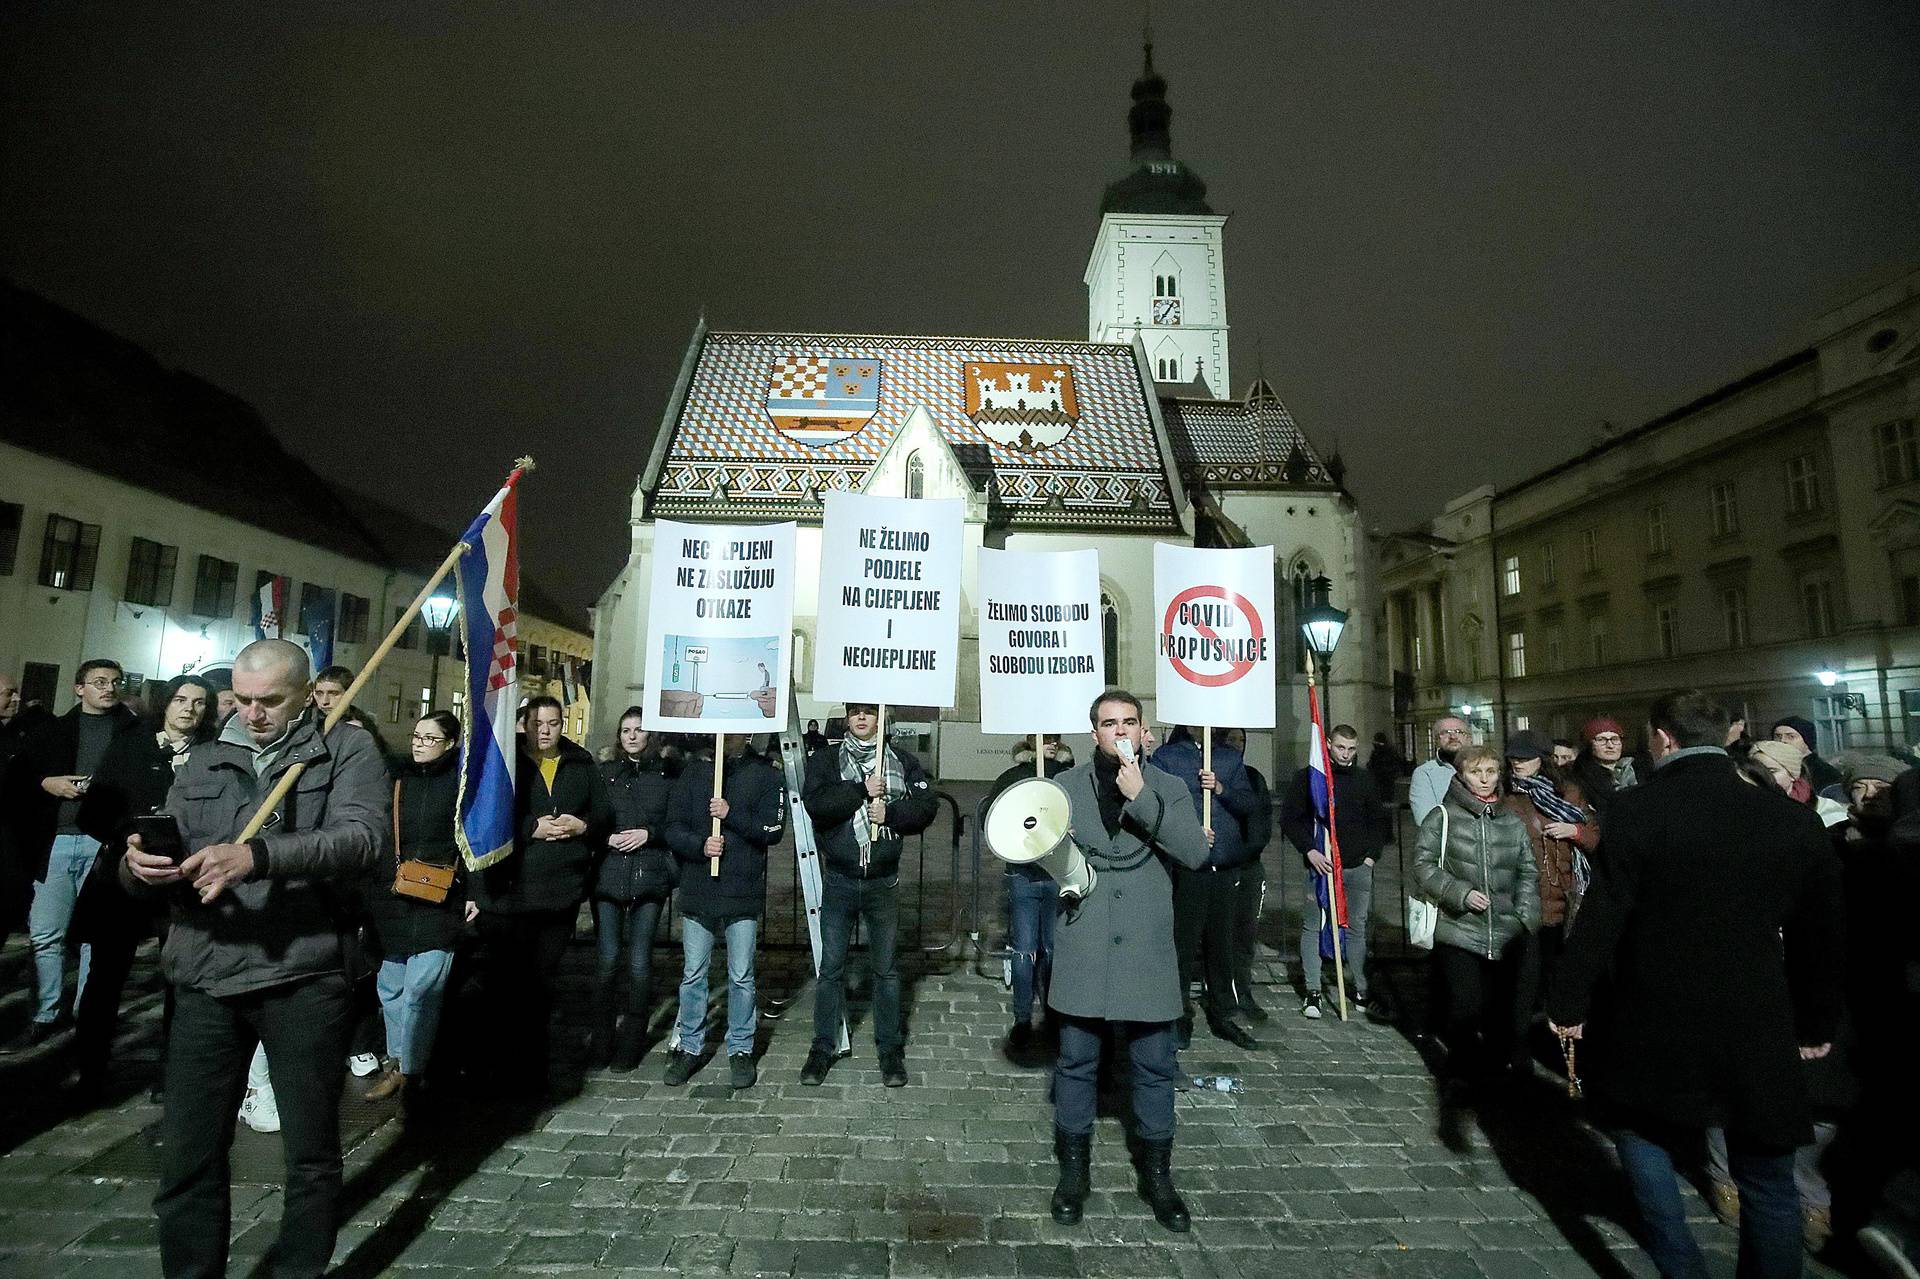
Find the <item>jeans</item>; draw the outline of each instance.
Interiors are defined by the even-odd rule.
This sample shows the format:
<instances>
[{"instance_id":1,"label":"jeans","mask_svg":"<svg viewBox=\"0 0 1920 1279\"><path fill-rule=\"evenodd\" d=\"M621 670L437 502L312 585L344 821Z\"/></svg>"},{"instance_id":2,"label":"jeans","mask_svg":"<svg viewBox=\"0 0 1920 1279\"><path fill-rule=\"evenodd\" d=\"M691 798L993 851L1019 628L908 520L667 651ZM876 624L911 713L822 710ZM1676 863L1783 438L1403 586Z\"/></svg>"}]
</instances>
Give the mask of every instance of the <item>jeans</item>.
<instances>
[{"instance_id":1,"label":"jeans","mask_svg":"<svg viewBox=\"0 0 1920 1279\"><path fill-rule=\"evenodd\" d=\"M1205 973L1205 1010L1209 1022L1219 1023L1238 1011L1239 1000L1234 981L1231 951L1235 887L1239 877L1238 868L1192 870L1176 866L1174 884L1175 939L1184 1015L1191 1016L1188 993L1195 975Z\"/></svg>"},{"instance_id":2,"label":"jeans","mask_svg":"<svg viewBox=\"0 0 1920 1279\"><path fill-rule=\"evenodd\" d=\"M724 925L728 975L726 1050L730 1056L753 1052L757 1015L754 960L758 919L749 917L730 921ZM674 1034L675 1049L698 1056L703 1051L708 1000L708 973L716 935L708 924L691 916L682 916L683 972L679 993L679 1012Z\"/></svg>"},{"instance_id":3,"label":"jeans","mask_svg":"<svg viewBox=\"0 0 1920 1279\"><path fill-rule=\"evenodd\" d=\"M385 1022L387 1055L397 1059L401 1074L414 1077L424 1073L430 1060L453 956L451 950L429 950L400 959L383 959L377 974L377 990Z\"/></svg>"},{"instance_id":4,"label":"jeans","mask_svg":"<svg viewBox=\"0 0 1920 1279\"><path fill-rule=\"evenodd\" d=\"M1132 1106L1139 1138L1148 1141L1170 1140L1174 1133L1174 1081L1178 1074L1172 1023L1109 1022L1099 1019L1061 1015L1059 1052L1054 1079L1055 1123L1060 1130L1076 1136L1090 1134L1095 1126L1097 1103L1097 1077L1102 1046L1110 1027L1116 1028L1126 1041L1132 1066Z\"/></svg>"},{"instance_id":5,"label":"jeans","mask_svg":"<svg viewBox=\"0 0 1920 1279\"><path fill-rule=\"evenodd\" d=\"M1059 891L1053 878L1039 871L1033 874L1011 869L1005 875L1009 901L1012 978L1012 1014L1015 1025L1030 1024L1033 1004L1050 983L1054 926L1058 913Z\"/></svg>"},{"instance_id":6,"label":"jeans","mask_svg":"<svg viewBox=\"0 0 1920 1279\"><path fill-rule=\"evenodd\" d=\"M872 986L872 1019L876 1047L882 1055L903 1048L900 984L896 960L898 908L898 874L882 879L857 880L829 869L824 872L821 918L821 962L815 990L813 1048L830 1053L837 1051L845 1004L845 968L855 916L864 921Z\"/></svg>"},{"instance_id":7,"label":"jeans","mask_svg":"<svg viewBox=\"0 0 1920 1279\"><path fill-rule=\"evenodd\" d=\"M66 956L66 938L77 900L99 850L98 842L83 834L59 834L54 837L45 878L35 885L27 922L34 965L36 1002L32 1020L44 1024L56 1021L61 1009ZM91 947L81 945L76 1001L85 988L90 964Z\"/></svg>"},{"instance_id":8,"label":"jeans","mask_svg":"<svg viewBox=\"0 0 1920 1279\"><path fill-rule=\"evenodd\" d=\"M1741 1200L1737 1279L1797 1279L1803 1272L1803 1230L1791 1152L1757 1152L1735 1137L1729 1144L1729 1166ZM1662 1132L1655 1136L1623 1128L1613 1138L1643 1222L1645 1249L1664 1279L1706 1279L1709 1273L1697 1243L1687 1223L1671 1152L1676 1134Z\"/></svg>"},{"instance_id":9,"label":"jeans","mask_svg":"<svg viewBox=\"0 0 1920 1279\"><path fill-rule=\"evenodd\" d=\"M1797 1149L1794 1155L1794 1179L1803 1210L1830 1209L1832 1205L1832 1192L1824 1170L1825 1157L1837 1133L1837 1124L1830 1122L1815 1122L1813 1126L1814 1138L1812 1142ZM1708 1173L1716 1184L1729 1186L1733 1184L1725 1129L1714 1127L1706 1131Z\"/></svg>"},{"instance_id":10,"label":"jeans","mask_svg":"<svg viewBox=\"0 0 1920 1279\"><path fill-rule=\"evenodd\" d=\"M226 1274L230 1225L229 1151L255 1045L263 1043L278 1067L274 1079L287 1173L273 1272L280 1279L323 1274L334 1247L343 1168L338 1125L349 1017L348 986L341 974L327 974L223 999L189 988L180 989L167 1056L160 1185L155 1200L163 1273L172 1279Z\"/></svg>"},{"instance_id":11,"label":"jeans","mask_svg":"<svg viewBox=\"0 0 1920 1279\"><path fill-rule=\"evenodd\" d=\"M537 1088L546 1086L553 984L573 933L577 910L569 909L521 913L482 912L477 926L485 953L487 988L495 1003L502 1067L521 1084Z\"/></svg>"},{"instance_id":12,"label":"jeans","mask_svg":"<svg viewBox=\"0 0 1920 1279\"><path fill-rule=\"evenodd\" d=\"M623 954L628 976L626 1011L644 1021L652 1007L651 961L655 934L665 901L661 896L626 902L598 899L593 902L597 947L595 978L596 1004L609 1017L622 1006L615 1000Z\"/></svg>"},{"instance_id":13,"label":"jeans","mask_svg":"<svg viewBox=\"0 0 1920 1279\"><path fill-rule=\"evenodd\" d=\"M1348 926L1343 970L1357 997L1364 1000L1367 992L1366 964L1373 867L1363 864L1342 868L1342 879L1348 905ZM1320 953L1320 914L1316 902L1316 884L1322 877L1310 869L1306 873L1303 921L1298 943L1306 994L1316 996L1322 989L1323 958Z\"/></svg>"}]
</instances>

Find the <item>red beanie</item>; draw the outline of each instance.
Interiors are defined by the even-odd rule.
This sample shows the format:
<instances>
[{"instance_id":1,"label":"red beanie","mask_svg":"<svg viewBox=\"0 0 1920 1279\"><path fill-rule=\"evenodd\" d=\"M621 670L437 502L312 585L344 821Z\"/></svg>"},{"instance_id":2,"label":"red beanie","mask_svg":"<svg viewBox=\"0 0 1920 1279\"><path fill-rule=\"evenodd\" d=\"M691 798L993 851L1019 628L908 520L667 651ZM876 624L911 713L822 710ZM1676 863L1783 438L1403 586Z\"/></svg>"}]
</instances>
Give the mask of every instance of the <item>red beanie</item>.
<instances>
[{"instance_id":1,"label":"red beanie","mask_svg":"<svg viewBox=\"0 0 1920 1279\"><path fill-rule=\"evenodd\" d=\"M1624 738L1624 732L1616 720L1606 716L1596 716L1585 723L1582 730L1583 741L1590 742L1597 736L1609 732Z\"/></svg>"}]
</instances>

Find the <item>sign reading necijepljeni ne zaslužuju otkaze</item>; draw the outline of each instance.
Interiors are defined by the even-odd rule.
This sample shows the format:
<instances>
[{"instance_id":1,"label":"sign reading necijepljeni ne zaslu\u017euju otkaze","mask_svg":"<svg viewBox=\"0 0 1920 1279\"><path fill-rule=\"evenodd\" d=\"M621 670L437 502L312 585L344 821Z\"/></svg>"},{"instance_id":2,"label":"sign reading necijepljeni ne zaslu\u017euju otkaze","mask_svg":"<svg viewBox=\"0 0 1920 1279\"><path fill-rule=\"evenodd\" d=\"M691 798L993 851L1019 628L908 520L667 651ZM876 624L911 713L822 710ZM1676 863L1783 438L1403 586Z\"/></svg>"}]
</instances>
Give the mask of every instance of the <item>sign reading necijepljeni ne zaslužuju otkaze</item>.
<instances>
[{"instance_id":1,"label":"sign reading necijepljeni ne zaslu\u017euju otkaze","mask_svg":"<svg viewBox=\"0 0 1920 1279\"><path fill-rule=\"evenodd\" d=\"M820 561L817 653L814 664L813 695L825 701L947 707L955 704L963 517L962 502L952 499L909 499L834 492L825 498Z\"/></svg>"},{"instance_id":2,"label":"sign reading necijepljeni ne zaslu\u017euju otkaze","mask_svg":"<svg viewBox=\"0 0 1920 1279\"><path fill-rule=\"evenodd\" d=\"M795 524L742 526L700 525L661 520L656 522L644 674L643 725L650 731L757 732L775 730L786 723L792 636Z\"/></svg>"}]
</instances>

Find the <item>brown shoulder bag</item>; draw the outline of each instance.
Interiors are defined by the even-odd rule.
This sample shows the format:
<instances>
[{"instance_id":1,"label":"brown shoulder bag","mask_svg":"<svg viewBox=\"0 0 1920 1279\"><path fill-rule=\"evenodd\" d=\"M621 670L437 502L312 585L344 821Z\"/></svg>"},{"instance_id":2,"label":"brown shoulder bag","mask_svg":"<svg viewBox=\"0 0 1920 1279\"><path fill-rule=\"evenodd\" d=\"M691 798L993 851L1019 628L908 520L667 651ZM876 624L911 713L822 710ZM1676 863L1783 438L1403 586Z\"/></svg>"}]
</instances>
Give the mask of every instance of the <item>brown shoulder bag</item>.
<instances>
[{"instance_id":1,"label":"brown shoulder bag","mask_svg":"<svg viewBox=\"0 0 1920 1279\"><path fill-rule=\"evenodd\" d=\"M455 867L448 865L444 866L418 859L403 859L401 854L400 825L401 781L395 780L392 809L393 835L397 874L392 888L395 894L419 899L432 904L445 903L454 881Z\"/></svg>"}]
</instances>

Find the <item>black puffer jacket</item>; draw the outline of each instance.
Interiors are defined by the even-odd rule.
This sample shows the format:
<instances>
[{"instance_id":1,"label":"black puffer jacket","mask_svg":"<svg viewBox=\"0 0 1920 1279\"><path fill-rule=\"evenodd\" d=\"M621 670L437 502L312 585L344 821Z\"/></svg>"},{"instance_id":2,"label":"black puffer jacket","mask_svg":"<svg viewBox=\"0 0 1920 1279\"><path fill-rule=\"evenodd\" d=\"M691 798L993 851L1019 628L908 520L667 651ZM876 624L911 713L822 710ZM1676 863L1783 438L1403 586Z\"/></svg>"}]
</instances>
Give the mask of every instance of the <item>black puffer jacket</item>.
<instances>
[{"instance_id":1,"label":"black puffer jacket","mask_svg":"<svg viewBox=\"0 0 1920 1279\"><path fill-rule=\"evenodd\" d=\"M889 745L888 751L899 760L905 792L886 797L886 835L872 840L867 863L863 868L853 817L868 800L864 781L846 781L842 776L841 751L837 748L818 751L808 757L803 798L813 823L822 861L830 870L849 878L886 879L898 873L904 837L924 832L937 816L938 802L921 764L912 753Z\"/></svg>"},{"instance_id":2,"label":"black puffer jacket","mask_svg":"<svg viewBox=\"0 0 1920 1279\"><path fill-rule=\"evenodd\" d=\"M625 758L611 761L602 766L611 812L608 837L627 830L642 829L648 833L647 842L636 851L624 852L606 846L595 879L593 891L594 898L626 903L653 898L666 899L677 883L678 869L666 838L666 820L672 781L665 772L665 763L655 754L637 761Z\"/></svg>"},{"instance_id":3,"label":"black puffer jacket","mask_svg":"<svg viewBox=\"0 0 1920 1279\"><path fill-rule=\"evenodd\" d=\"M711 875L703 849L712 825L707 811L712 793L712 760L691 759L672 787L667 827L667 839L680 865L679 908L683 914L711 925L757 916L764 907L768 848L782 839L785 825L784 785L778 772L758 756L748 754L725 761L722 792L730 811L722 823L723 849L718 877Z\"/></svg>"},{"instance_id":4,"label":"black puffer jacket","mask_svg":"<svg viewBox=\"0 0 1920 1279\"><path fill-rule=\"evenodd\" d=\"M439 759L427 764L410 762L402 766L398 781L397 825L400 839L392 864L379 867L369 891L371 920L378 937L379 952L386 959L402 959L429 951L454 950L462 929L467 892L466 878L455 839L458 784L458 750L450 750ZM413 859L456 868L453 884L445 901L435 904L391 890L399 861Z\"/></svg>"},{"instance_id":5,"label":"black puffer jacket","mask_svg":"<svg viewBox=\"0 0 1920 1279\"><path fill-rule=\"evenodd\" d=\"M527 752L522 738L515 791L517 835L514 853L482 871L474 882L474 898L483 911L505 914L522 914L575 908L584 899L596 855L603 846L611 818L605 785L597 763L587 751L564 737L560 740L558 767L552 790L548 789L536 758ZM532 837L539 817L573 815L586 823L586 831L569 839L539 840Z\"/></svg>"}]
</instances>

